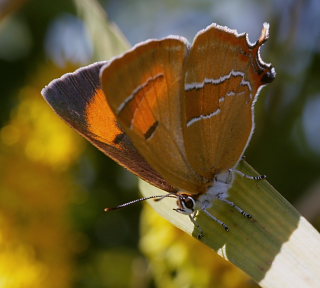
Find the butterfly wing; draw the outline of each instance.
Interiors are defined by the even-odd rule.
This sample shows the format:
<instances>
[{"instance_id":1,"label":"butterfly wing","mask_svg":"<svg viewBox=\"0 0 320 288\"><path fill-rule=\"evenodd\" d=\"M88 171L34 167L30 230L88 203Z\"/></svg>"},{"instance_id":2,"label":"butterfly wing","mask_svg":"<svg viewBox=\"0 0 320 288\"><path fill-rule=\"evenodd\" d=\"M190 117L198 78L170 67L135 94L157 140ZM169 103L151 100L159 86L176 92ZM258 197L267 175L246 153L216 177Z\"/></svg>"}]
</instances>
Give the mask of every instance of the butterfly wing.
<instances>
[{"instance_id":1,"label":"butterfly wing","mask_svg":"<svg viewBox=\"0 0 320 288\"><path fill-rule=\"evenodd\" d=\"M187 156L193 168L204 177L212 178L212 176L235 166L241 157L250 139L253 129L253 106L261 86L273 80L276 75L271 65L263 62L259 55L259 48L268 36L268 27L266 23L260 38L254 45L249 44L245 34L238 35L235 31L213 24L197 34L186 62L185 71L184 96L182 100L184 109L183 122L183 133Z\"/></svg>"},{"instance_id":2,"label":"butterfly wing","mask_svg":"<svg viewBox=\"0 0 320 288\"><path fill-rule=\"evenodd\" d=\"M62 117L65 121L95 146L108 156L126 168L146 181L164 190L172 192L177 190L170 185L153 169L150 166L136 150L127 136L119 127L115 118L106 100L100 85L99 73L102 66L108 62L99 62L80 69L73 73L66 74L62 77L51 82L48 86L43 89L42 94L58 115Z\"/></svg>"},{"instance_id":3,"label":"butterfly wing","mask_svg":"<svg viewBox=\"0 0 320 288\"><path fill-rule=\"evenodd\" d=\"M183 85L182 76L183 64L188 50L186 40L175 37L170 37L160 40L151 40L137 46L129 52L107 64L102 70L101 77L102 87L107 99L121 126L139 152L155 170L174 186L195 194L202 186L200 178L189 165L186 159L182 135L181 122L181 90Z\"/></svg>"}]
</instances>

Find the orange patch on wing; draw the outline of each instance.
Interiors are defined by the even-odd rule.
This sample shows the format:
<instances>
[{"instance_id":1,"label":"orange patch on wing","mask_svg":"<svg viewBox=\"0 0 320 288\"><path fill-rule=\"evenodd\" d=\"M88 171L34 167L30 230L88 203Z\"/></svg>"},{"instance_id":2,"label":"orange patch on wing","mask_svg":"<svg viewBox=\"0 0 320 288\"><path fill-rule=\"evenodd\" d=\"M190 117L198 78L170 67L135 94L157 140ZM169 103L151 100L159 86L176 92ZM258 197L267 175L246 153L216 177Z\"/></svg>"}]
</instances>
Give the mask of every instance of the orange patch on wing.
<instances>
[{"instance_id":1,"label":"orange patch on wing","mask_svg":"<svg viewBox=\"0 0 320 288\"><path fill-rule=\"evenodd\" d=\"M90 131L92 133L99 136L99 140L108 143L113 143L117 146L122 147L115 140L117 136L123 133L119 128L116 121L115 117L109 105L106 100L105 96L102 90L98 89L95 94L91 99L89 103L86 108L86 116L88 128Z\"/></svg>"}]
</instances>

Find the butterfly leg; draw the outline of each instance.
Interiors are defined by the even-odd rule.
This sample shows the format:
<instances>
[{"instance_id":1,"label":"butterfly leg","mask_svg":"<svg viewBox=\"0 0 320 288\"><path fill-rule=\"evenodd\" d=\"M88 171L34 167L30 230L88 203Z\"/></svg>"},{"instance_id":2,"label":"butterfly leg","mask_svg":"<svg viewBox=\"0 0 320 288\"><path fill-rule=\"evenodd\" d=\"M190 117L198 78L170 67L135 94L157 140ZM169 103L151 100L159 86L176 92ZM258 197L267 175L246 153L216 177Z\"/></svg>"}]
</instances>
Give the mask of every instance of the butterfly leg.
<instances>
[{"instance_id":1,"label":"butterfly leg","mask_svg":"<svg viewBox=\"0 0 320 288\"><path fill-rule=\"evenodd\" d=\"M230 201L227 199L216 197L220 200L226 203L235 209L241 214L245 217L250 218L252 218L252 215L248 213L238 206L231 201Z\"/></svg>"},{"instance_id":2,"label":"butterfly leg","mask_svg":"<svg viewBox=\"0 0 320 288\"><path fill-rule=\"evenodd\" d=\"M235 169L230 169L228 170L234 173L236 173L241 176L248 179L253 180L262 180L267 178L267 176L265 175L254 176L248 175L244 173L239 170Z\"/></svg>"},{"instance_id":3,"label":"butterfly leg","mask_svg":"<svg viewBox=\"0 0 320 288\"><path fill-rule=\"evenodd\" d=\"M226 231L228 232L229 231L229 227L223 222L211 214L205 209L202 210L202 211L213 220L220 224L225 230Z\"/></svg>"},{"instance_id":4,"label":"butterfly leg","mask_svg":"<svg viewBox=\"0 0 320 288\"><path fill-rule=\"evenodd\" d=\"M195 218L197 215L197 211L195 211L192 215L188 215L190 220L191 220L191 221L197 228L200 232L197 236L198 239L202 239L204 237L204 233L200 225L196 222Z\"/></svg>"}]
</instances>

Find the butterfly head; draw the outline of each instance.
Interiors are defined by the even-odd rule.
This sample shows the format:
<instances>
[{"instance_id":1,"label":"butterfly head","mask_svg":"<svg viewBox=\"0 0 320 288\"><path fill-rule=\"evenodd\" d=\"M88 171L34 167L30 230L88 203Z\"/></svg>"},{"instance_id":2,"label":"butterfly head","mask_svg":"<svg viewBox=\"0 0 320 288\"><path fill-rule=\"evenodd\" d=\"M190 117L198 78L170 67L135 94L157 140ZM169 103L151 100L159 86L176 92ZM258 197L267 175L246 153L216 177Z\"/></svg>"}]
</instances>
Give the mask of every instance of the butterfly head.
<instances>
[{"instance_id":1,"label":"butterfly head","mask_svg":"<svg viewBox=\"0 0 320 288\"><path fill-rule=\"evenodd\" d=\"M179 194L181 195L177 195L177 204L178 208L176 208L173 210L182 214L189 215L195 212L197 203L195 199L191 196L187 194Z\"/></svg>"}]
</instances>

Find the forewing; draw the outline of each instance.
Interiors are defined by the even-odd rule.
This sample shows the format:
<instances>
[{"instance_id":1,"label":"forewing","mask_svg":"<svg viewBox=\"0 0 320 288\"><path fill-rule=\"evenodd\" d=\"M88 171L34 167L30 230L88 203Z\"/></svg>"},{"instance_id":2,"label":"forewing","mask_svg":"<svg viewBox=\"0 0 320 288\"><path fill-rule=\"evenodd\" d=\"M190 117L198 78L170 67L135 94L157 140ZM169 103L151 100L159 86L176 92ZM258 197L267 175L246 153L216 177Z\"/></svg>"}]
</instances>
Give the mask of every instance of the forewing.
<instances>
[{"instance_id":1,"label":"forewing","mask_svg":"<svg viewBox=\"0 0 320 288\"><path fill-rule=\"evenodd\" d=\"M129 137L138 151L157 172L173 186L194 193L202 189L201 179L193 171L186 160L183 141L181 123L181 90L183 86L182 76L183 64L188 50L185 39L172 37L160 40L151 40L141 44L122 56L109 63L102 69L101 78L102 87L109 103L120 125Z\"/></svg>"},{"instance_id":2,"label":"forewing","mask_svg":"<svg viewBox=\"0 0 320 288\"><path fill-rule=\"evenodd\" d=\"M144 159L136 150L127 136L119 127L113 113L108 104L101 88L99 74L101 67L108 62L99 62L80 69L73 73L66 74L60 78L53 81L46 87L42 90L42 94L57 114L60 116L77 131L105 154L138 176L161 189L172 192L177 191L173 187L166 182Z\"/></svg>"}]
</instances>

